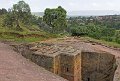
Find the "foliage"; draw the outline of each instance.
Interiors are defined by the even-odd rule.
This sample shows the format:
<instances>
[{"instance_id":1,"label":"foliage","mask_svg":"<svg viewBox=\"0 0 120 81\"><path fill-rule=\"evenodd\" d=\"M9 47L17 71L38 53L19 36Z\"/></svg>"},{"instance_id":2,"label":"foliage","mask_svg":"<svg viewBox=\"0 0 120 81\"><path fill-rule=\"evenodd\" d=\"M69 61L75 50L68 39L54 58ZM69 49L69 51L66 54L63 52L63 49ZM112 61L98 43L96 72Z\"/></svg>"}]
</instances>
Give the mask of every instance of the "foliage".
<instances>
[{"instance_id":1,"label":"foliage","mask_svg":"<svg viewBox=\"0 0 120 81\"><path fill-rule=\"evenodd\" d=\"M0 15L6 14L7 12L8 11L4 8L3 8L1 9L0 10Z\"/></svg>"},{"instance_id":2,"label":"foliage","mask_svg":"<svg viewBox=\"0 0 120 81\"><path fill-rule=\"evenodd\" d=\"M60 5L59 7L55 9L51 9L47 8L44 13L43 20L44 22L50 26L51 29L52 27L53 32L52 30L53 33L64 32L67 26L66 16L66 12L65 9L63 9Z\"/></svg>"},{"instance_id":3,"label":"foliage","mask_svg":"<svg viewBox=\"0 0 120 81\"><path fill-rule=\"evenodd\" d=\"M29 23L29 19L31 16L31 11L29 5L23 1L19 1L18 3L13 5L12 11L14 16L16 17L14 18L18 21L17 22L21 21L26 24Z\"/></svg>"},{"instance_id":4,"label":"foliage","mask_svg":"<svg viewBox=\"0 0 120 81\"><path fill-rule=\"evenodd\" d=\"M23 24L30 25L31 24L30 19L31 21L30 17L31 19L31 11L29 5L23 1L19 1L16 5L15 3L11 9L9 9L9 11L6 16L4 25L10 27L11 27L15 26L17 30L22 30L20 27L20 23L25 23Z\"/></svg>"},{"instance_id":5,"label":"foliage","mask_svg":"<svg viewBox=\"0 0 120 81\"><path fill-rule=\"evenodd\" d=\"M81 36L83 35L91 37L97 39L99 39L111 42L115 42L120 43L120 32L115 30L117 29L113 27L108 27L108 25L102 24L101 24L97 21L94 22L93 20L88 22L89 21L82 21L76 18L70 18L69 20L68 18L69 30L71 31L69 31L74 37L74 35Z\"/></svg>"},{"instance_id":6,"label":"foliage","mask_svg":"<svg viewBox=\"0 0 120 81\"><path fill-rule=\"evenodd\" d=\"M115 33L115 41L120 44L120 30L117 30Z\"/></svg>"},{"instance_id":7,"label":"foliage","mask_svg":"<svg viewBox=\"0 0 120 81\"><path fill-rule=\"evenodd\" d=\"M97 39L105 41L120 43L120 22L119 20L120 16L117 16L115 15L111 17L112 16L106 16L101 20L95 18L97 17L91 17L93 16L87 17L71 17L66 20L66 15L67 13L65 9L60 6L57 8L51 9L49 8L45 9L44 15L43 18L35 16L31 14L31 10L28 4L23 1L19 1L16 5L15 3L12 8L7 11L5 8L0 9L0 34L1 38L9 39L13 39L19 41L32 41L42 39L52 37L50 38L62 36L67 34L69 34L65 32L67 31L74 36L83 36L83 35L91 37ZM37 37L39 38L31 37L20 39L18 38L14 35L5 35L4 33L13 33L17 35L21 35L25 36L31 34L36 34L39 36L44 31L40 31L40 29L51 32L51 33L44 33L44 35L42 34L43 37ZM56 33L54 34L50 34L52 33ZM39 29L38 27L39 25ZM19 31L16 31L17 30Z\"/></svg>"}]
</instances>

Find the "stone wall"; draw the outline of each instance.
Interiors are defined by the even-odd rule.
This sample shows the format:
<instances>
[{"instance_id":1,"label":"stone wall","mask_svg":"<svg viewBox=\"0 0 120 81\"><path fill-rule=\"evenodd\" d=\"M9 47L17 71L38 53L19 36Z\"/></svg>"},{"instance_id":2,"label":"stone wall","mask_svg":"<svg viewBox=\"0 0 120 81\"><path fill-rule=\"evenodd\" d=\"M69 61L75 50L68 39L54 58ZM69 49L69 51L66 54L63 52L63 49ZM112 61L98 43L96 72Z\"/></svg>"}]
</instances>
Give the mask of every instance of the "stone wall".
<instances>
[{"instance_id":1,"label":"stone wall","mask_svg":"<svg viewBox=\"0 0 120 81\"><path fill-rule=\"evenodd\" d=\"M61 57L60 61L61 71L61 76L65 78L70 81L74 81L74 57L70 55L62 54Z\"/></svg>"},{"instance_id":2,"label":"stone wall","mask_svg":"<svg viewBox=\"0 0 120 81\"><path fill-rule=\"evenodd\" d=\"M90 52L82 52L81 57L82 59L81 61L82 65L81 63L82 70L81 68L82 72L82 81L113 81L114 74L116 66L116 62L115 64L116 61L115 56L108 53L104 53Z\"/></svg>"},{"instance_id":3,"label":"stone wall","mask_svg":"<svg viewBox=\"0 0 120 81\"><path fill-rule=\"evenodd\" d=\"M74 56L74 81L81 81L81 53L79 54L78 55Z\"/></svg>"},{"instance_id":4,"label":"stone wall","mask_svg":"<svg viewBox=\"0 0 120 81\"><path fill-rule=\"evenodd\" d=\"M55 65L54 63L54 73L58 75L62 74L61 73L60 62L60 55L56 55L58 56L55 56L54 61Z\"/></svg>"},{"instance_id":5,"label":"stone wall","mask_svg":"<svg viewBox=\"0 0 120 81\"><path fill-rule=\"evenodd\" d=\"M45 69L54 73L54 58L43 55L32 54L30 59L35 63L40 66L45 68Z\"/></svg>"}]
</instances>

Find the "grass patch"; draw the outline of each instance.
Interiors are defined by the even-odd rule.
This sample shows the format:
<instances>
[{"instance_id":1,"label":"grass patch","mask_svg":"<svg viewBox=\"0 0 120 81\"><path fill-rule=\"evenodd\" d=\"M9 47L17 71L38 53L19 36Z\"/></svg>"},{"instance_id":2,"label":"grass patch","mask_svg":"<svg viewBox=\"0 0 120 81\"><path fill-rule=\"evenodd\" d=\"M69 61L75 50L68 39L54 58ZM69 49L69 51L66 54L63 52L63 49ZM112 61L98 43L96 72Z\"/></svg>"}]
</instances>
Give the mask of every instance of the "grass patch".
<instances>
[{"instance_id":1,"label":"grass patch","mask_svg":"<svg viewBox=\"0 0 120 81\"><path fill-rule=\"evenodd\" d=\"M48 39L45 37L28 37L22 38L18 38L14 36L8 35L2 35L1 37L0 35L0 40L5 41L11 41L24 43L31 42L40 41Z\"/></svg>"},{"instance_id":2,"label":"grass patch","mask_svg":"<svg viewBox=\"0 0 120 81\"><path fill-rule=\"evenodd\" d=\"M8 32L6 31L0 31L1 35L0 33L0 40L5 41L12 41L25 43L29 42L33 42L47 40L48 39L60 37L59 35L55 34L47 33L43 31L33 32L21 32L15 31L11 30L13 31L9 30ZM24 37L19 37L20 35L22 36L26 36ZM36 37L31 35L38 35ZM12 34L11 35L11 33L12 33Z\"/></svg>"},{"instance_id":3,"label":"grass patch","mask_svg":"<svg viewBox=\"0 0 120 81\"><path fill-rule=\"evenodd\" d=\"M13 40L17 42L26 43L33 42L46 40L46 38L38 37L39 38L32 37L28 38L17 38Z\"/></svg>"}]
</instances>

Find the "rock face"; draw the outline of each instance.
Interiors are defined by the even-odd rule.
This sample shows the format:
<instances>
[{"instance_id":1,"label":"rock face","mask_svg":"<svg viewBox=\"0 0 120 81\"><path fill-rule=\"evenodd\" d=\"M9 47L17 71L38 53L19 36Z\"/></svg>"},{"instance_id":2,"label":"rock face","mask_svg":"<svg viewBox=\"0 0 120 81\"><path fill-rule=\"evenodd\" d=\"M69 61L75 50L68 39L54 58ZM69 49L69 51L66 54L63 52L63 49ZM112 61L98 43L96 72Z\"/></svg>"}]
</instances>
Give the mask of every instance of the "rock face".
<instances>
[{"instance_id":1,"label":"rock face","mask_svg":"<svg viewBox=\"0 0 120 81\"><path fill-rule=\"evenodd\" d=\"M80 67L81 69L80 64L81 64L80 61L80 56L81 58L80 54L81 55L79 50L77 50L70 46L61 44L52 44L46 43L42 43L40 44L36 47L31 48L31 50L38 50L36 51L31 54L27 55L29 56L30 55L31 58L30 59L34 62L48 70L60 76L65 78L70 81L80 81L81 78L79 77L81 77L80 72L81 72L80 69L81 71Z\"/></svg>"},{"instance_id":2,"label":"rock face","mask_svg":"<svg viewBox=\"0 0 120 81\"><path fill-rule=\"evenodd\" d=\"M37 64L42 67L49 71L50 71L70 81L113 81L114 73L116 69L116 61L115 56L109 53L105 52L101 50L96 49L86 44L80 42L80 41L75 40L73 41L67 40L63 41L62 39L62 42L51 42L37 43L32 46L28 45L25 46L21 45L17 47L17 51L21 52L23 56L30 59Z\"/></svg>"},{"instance_id":3,"label":"rock face","mask_svg":"<svg viewBox=\"0 0 120 81\"><path fill-rule=\"evenodd\" d=\"M113 81L114 74L116 67L115 61L116 63L116 61L114 56L108 53L104 53L90 52L82 52L81 58L82 58L81 64L82 70L82 80L85 81Z\"/></svg>"}]
</instances>

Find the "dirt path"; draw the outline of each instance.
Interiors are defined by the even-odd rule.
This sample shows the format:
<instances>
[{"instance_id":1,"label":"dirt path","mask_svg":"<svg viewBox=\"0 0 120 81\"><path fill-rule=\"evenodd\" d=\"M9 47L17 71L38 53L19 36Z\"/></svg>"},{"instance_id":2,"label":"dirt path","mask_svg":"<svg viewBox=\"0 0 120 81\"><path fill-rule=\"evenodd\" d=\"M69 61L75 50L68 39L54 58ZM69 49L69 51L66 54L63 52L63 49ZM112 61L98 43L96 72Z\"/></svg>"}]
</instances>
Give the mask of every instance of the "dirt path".
<instances>
[{"instance_id":1,"label":"dirt path","mask_svg":"<svg viewBox=\"0 0 120 81\"><path fill-rule=\"evenodd\" d=\"M33 63L23 57L19 54L13 51L12 49L13 48L5 44L1 43L0 44L0 81L68 81L54 74L49 72Z\"/></svg>"},{"instance_id":2,"label":"dirt path","mask_svg":"<svg viewBox=\"0 0 120 81\"><path fill-rule=\"evenodd\" d=\"M115 73L114 80L115 81L120 81L120 51L116 50L106 47L99 45L93 45L89 43L87 44L89 44L96 48L110 53L116 56L117 63L118 67Z\"/></svg>"}]
</instances>

